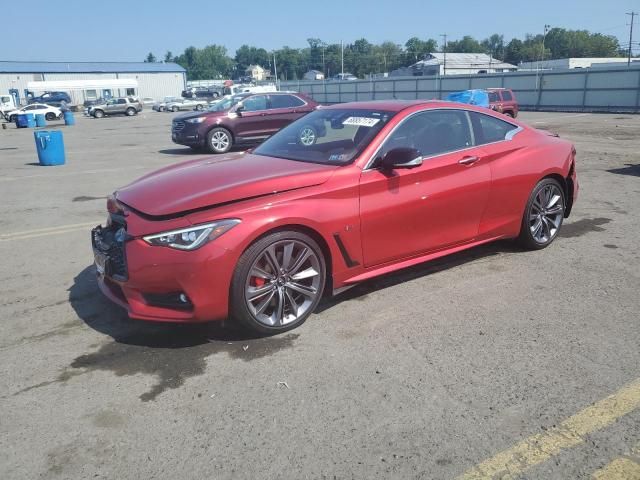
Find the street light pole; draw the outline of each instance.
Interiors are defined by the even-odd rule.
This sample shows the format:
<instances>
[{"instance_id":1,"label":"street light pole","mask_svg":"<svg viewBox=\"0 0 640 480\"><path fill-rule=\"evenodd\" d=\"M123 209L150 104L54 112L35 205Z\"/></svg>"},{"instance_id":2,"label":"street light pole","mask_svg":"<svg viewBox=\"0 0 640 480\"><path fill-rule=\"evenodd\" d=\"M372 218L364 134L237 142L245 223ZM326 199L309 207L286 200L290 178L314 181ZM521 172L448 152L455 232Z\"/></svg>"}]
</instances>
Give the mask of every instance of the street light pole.
<instances>
[{"instance_id":1,"label":"street light pole","mask_svg":"<svg viewBox=\"0 0 640 480\"><path fill-rule=\"evenodd\" d=\"M625 14L631 16L630 31L629 41L628 56L628 67L630 67L632 53L633 31L634 17L639 14L633 11Z\"/></svg>"},{"instance_id":2,"label":"street light pole","mask_svg":"<svg viewBox=\"0 0 640 480\"><path fill-rule=\"evenodd\" d=\"M447 33L439 35L444 38L443 45L443 54L444 52L443 61L443 74L446 75L446 67L447 69L446 63L447 37Z\"/></svg>"}]
</instances>

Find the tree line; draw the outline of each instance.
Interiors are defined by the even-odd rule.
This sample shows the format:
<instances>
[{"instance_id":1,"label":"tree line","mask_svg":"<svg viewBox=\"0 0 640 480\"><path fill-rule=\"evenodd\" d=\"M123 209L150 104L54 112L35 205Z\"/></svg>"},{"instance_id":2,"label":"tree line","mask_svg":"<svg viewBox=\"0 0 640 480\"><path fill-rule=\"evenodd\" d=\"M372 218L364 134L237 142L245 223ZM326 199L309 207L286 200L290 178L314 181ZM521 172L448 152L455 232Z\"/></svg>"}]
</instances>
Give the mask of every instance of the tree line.
<instances>
[{"instance_id":1,"label":"tree line","mask_svg":"<svg viewBox=\"0 0 640 480\"><path fill-rule=\"evenodd\" d=\"M522 62L572 57L612 57L625 55L616 37L582 30L571 30L553 27L546 35L527 35L522 39L515 38L506 43L503 35L494 34L483 40L478 40L470 36L447 42L446 46L431 38L424 40L414 36L401 45L390 41L374 44L363 38L344 45L344 71L362 77L372 73L389 72L401 67L406 67L424 58L427 53L442 51L450 53L485 53L498 60L517 65ZM300 80L307 71L312 69L324 72L327 77L340 73L342 68L341 44L324 42L318 38L308 38L308 47L300 48L283 47L274 51L243 44L236 52L234 57L229 56L226 47L214 44L201 48L191 46L175 57L169 50L164 56L164 61L177 63L186 69L188 80L227 78L237 78L244 75L245 69L250 65L256 64L273 71L274 57L279 80ZM149 53L145 61L154 62L158 61L153 53Z\"/></svg>"}]
</instances>

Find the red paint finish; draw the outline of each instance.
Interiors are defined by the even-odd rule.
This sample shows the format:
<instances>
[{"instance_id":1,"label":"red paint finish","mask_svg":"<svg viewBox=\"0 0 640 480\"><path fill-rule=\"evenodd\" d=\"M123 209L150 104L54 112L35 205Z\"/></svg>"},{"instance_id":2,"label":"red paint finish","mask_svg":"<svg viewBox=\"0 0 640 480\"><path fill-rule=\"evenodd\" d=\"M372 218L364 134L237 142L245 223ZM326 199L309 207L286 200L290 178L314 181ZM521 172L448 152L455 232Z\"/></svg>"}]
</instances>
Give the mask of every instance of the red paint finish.
<instances>
[{"instance_id":1,"label":"red paint finish","mask_svg":"<svg viewBox=\"0 0 640 480\"><path fill-rule=\"evenodd\" d=\"M474 111L505 120L503 115L472 106L439 102L388 101L345 104L322 108L374 109L397 113L352 163L340 166L302 162L245 153L202 158L158 170L116 192L116 198L123 209L129 240L125 243L128 279L100 279L101 288L112 299L127 308L131 317L158 321L199 322L226 318L228 312L230 283L239 257L256 239L275 229L298 229L314 236L324 249L334 289L493 240L517 237L528 196L539 180L552 174L572 186L573 198L577 198L578 185L572 144L512 120L521 130L509 140L481 145L428 158L417 168L386 171L365 168L395 127L411 114L431 109L451 109ZM149 245L141 238L146 235L229 218L240 219L241 223L197 250L185 251ZM183 291L193 304L186 310L151 304L145 298L145 294L167 294ZM351 261L346 259L334 237L338 235Z\"/></svg>"}]
</instances>

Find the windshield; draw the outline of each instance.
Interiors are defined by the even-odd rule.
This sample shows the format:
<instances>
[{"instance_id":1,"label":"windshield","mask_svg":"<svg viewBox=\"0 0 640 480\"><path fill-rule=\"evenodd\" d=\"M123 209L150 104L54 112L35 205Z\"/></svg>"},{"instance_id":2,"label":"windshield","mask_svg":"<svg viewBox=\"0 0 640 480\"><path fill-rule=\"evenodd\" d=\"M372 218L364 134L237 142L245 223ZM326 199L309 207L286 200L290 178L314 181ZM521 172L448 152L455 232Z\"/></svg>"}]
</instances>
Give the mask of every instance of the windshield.
<instances>
[{"instance_id":1,"label":"windshield","mask_svg":"<svg viewBox=\"0 0 640 480\"><path fill-rule=\"evenodd\" d=\"M209 106L208 111L214 112L218 112L225 111L229 109L235 105L244 98L248 95L227 95L216 101Z\"/></svg>"},{"instance_id":2,"label":"windshield","mask_svg":"<svg viewBox=\"0 0 640 480\"><path fill-rule=\"evenodd\" d=\"M255 154L308 162L340 165L350 163L363 150L390 119L394 116L396 112L356 109L319 109L303 117L277 133L254 150Z\"/></svg>"}]
</instances>

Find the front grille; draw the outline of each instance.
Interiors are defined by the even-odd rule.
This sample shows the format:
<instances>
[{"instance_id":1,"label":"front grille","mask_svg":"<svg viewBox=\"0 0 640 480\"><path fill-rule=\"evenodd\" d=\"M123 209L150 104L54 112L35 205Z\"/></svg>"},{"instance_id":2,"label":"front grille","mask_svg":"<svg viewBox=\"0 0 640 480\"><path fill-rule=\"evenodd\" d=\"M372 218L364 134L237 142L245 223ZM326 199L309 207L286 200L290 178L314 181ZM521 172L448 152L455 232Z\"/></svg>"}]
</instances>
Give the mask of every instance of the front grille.
<instances>
[{"instance_id":1,"label":"front grille","mask_svg":"<svg viewBox=\"0 0 640 480\"><path fill-rule=\"evenodd\" d=\"M117 280L127 280L128 277L125 248L126 232L126 225L121 223L112 221L106 228L99 226L92 231L92 243L95 250L106 256L105 275L113 278ZM118 217L117 215L112 215L111 218Z\"/></svg>"},{"instance_id":2,"label":"front grille","mask_svg":"<svg viewBox=\"0 0 640 480\"><path fill-rule=\"evenodd\" d=\"M184 129L185 125L185 122L183 121L177 121L173 122L173 131L178 132Z\"/></svg>"}]
</instances>

